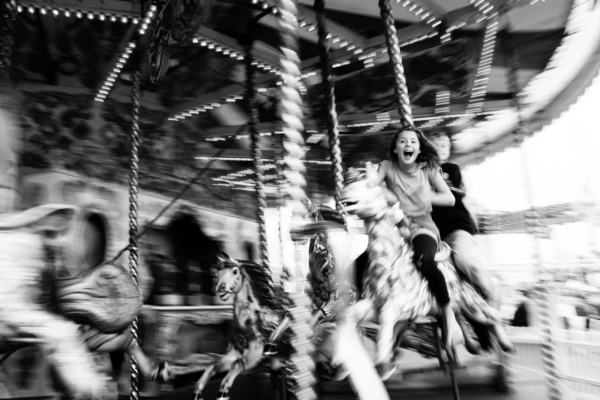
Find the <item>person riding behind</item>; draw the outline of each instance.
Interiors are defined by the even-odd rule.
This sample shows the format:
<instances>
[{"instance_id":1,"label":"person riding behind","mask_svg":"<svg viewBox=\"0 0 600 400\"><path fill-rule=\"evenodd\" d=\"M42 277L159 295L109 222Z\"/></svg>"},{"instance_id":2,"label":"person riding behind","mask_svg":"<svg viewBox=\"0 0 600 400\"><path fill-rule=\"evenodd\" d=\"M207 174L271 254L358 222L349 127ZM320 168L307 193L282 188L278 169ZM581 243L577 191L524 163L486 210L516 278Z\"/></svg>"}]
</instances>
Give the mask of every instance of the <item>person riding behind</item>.
<instances>
[{"instance_id":1,"label":"person riding behind","mask_svg":"<svg viewBox=\"0 0 600 400\"><path fill-rule=\"evenodd\" d=\"M463 201L466 194L462 179L460 167L456 164L448 162L451 154L451 140L446 132L436 132L429 135L431 142L437 150L444 180L455 198L454 206L450 207L443 207L433 204L432 217L439 230L442 240L448 244L452 250L455 267L462 272L488 302L496 303L497 300L494 295L495 291L489 275L483 269L477 257L477 244L473 236L477 231L477 226ZM505 332L500 326L495 326L494 332L503 350L511 352L513 347ZM475 331L479 333L478 328L474 327Z\"/></svg>"},{"instance_id":2,"label":"person riding behind","mask_svg":"<svg viewBox=\"0 0 600 400\"><path fill-rule=\"evenodd\" d=\"M476 255L477 245L473 236L478 231L473 218L463 202L466 194L462 179L460 167L456 164L448 162L451 154L451 142L449 136L444 132L435 132L428 136L437 150L444 180L455 198L454 207L439 207L434 205L432 211L432 217L439 230L442 240L450 246L453 252L453 258L456 266L480 292L489 301L493 296L493 288L488 275L484 272Z\"/></svg>"}]
</instances>

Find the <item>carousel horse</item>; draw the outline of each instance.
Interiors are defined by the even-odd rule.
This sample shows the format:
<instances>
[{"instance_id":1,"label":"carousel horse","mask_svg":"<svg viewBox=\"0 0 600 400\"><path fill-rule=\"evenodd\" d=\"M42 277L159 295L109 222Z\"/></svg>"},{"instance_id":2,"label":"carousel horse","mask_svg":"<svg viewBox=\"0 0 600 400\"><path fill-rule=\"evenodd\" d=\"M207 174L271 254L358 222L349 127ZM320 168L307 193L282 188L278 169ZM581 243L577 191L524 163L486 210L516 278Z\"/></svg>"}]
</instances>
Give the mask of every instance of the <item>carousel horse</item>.
<instances>
[{"instance_id":1,"label":"carousel horse","mask_svg":"<svg viewBox=\"0 0 600 400\"><path fill-rule=\"evenodd\" d=\"M308 218L313 223L303 226L304 236L308 240L309 268L306 291L312 301L313 306L311 327L313 331L312 342L315 347L314 359L319 376L340 381L344 375L344 371L331 365L331 356L334 345L333 341L338 318L348 306L355 303L357 299L357 291L353 253L360 253L362 248L348 230L344 216L338 211L323 205L316 205L311 202L307 202ZM353 243L357 249L347 250L348 243ZM293 234L299 237L299 231L295 230ZM327 229L321 229L323 224L327 225Z\"/></svg>"},{"instance_id":2,"label":"carousel horse","mask_svg":"<svg viewBox=\"0 0 600 400\"><path fill-rule=\"evenodd\" d=\"M252 262L239 262L230 258L226 255L221 255L214 269L216 284L215 289L218 296L225 302L233 295L234 317L231 341L227 353L215 363L208 367L196 384L194 391L194 399L202 399L202 393L210 378L218 373L228 371L227 375L223 378L218 395L218 400L229 400L229 391L236 377L245 370L250 370L270 359L272 368L277 368L278 357L291 353L287 329L290 321L275 293L270 272L262 266Z\"/></svg>"},{"instance_id":3,"label":"carousel horse","mask_svg":"<svg viewBox=\"0 0 600 400\"><path fill-rule=\"evenodd\" d=\"M169 67L170 55L171 48L176 45L187 46L199 28L201 24L207 20L215 0L159 0L157 6L158 10L156 18L154 19L150 29L150 37L148 45L149 69L149 76L153 84L156 83L159 79L165 75Z\"/></svg>"},{"instance_id":4,"label":"carousel horse","mask_svg":"<svg viewBox=\"0 0 600 400\"><path fill-rule=\"evenodd\" d=\"M341 194L346 212L362 219L365 223L369 239L368 250L369 260L363 284L363 297L348 309L337 328L337 346L333 361L345 366L356 390L361 398L389 398L378 377L376 365L382 366L394 359L397 340L418 317L439 316L440 310L426 282L412 262L412 252L409 239L410 223L398 206L389 207L389 197L383 188L351 170ZM472 320L488 326L501 344L508 350L510 345L499 323L498 312L489 305L472 285L460 279L449 257L450 253L446 246L445 253L436 255L438 267L444 275L457 316L466 315ZM358 333L359 326L366 321L372 321L380 325L376 343L376 355L373 363L363 346Z\"/></svg>"},{"instance_id":5,"label":"carousel horse","mask_svg":"<svg viewBox=\"0 0 600 400\"><path fill-rule=\"evenodd\" d=\"M104 263L74 275L55 270L57 260L64 260L67 249L56 245L69 229L69 223L78 208L64 205L43 205L21 212L0 215L0 316L2 337L0 351L6 357L23 346L33 343L41 347L57 376L59 385L67 393L75 397L105 398L118 395L115 383L96 368L92 352L106 352L124 350L140 361L140 371L145 377L156 378L160 373L159 368L145 356L137 344L131 342L128 327L137 315L142 301L137 288L128 271L116 264Z\"/></svg>"}]
</instances>

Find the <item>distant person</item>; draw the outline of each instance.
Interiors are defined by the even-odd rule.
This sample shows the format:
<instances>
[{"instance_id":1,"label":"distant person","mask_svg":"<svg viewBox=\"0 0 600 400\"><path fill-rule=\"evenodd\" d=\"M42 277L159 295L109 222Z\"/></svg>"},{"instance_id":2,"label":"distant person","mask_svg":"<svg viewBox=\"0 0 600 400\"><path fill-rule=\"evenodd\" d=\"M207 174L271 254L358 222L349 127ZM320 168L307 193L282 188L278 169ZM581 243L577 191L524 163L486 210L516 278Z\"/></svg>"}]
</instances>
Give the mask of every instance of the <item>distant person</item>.
<instances>
[{"instance_id":1,"label":"distant person","mask_svg":"<svg viewBox=\"0 0 600 400\"><path fill-rule=\"evenodd\" d=\"M526 289L523 294L524 294L525 298L518 306L511 323L512 327L535 327L539 326L539 311L536 304L531 291Z\"/></svg>"}]
</instances>

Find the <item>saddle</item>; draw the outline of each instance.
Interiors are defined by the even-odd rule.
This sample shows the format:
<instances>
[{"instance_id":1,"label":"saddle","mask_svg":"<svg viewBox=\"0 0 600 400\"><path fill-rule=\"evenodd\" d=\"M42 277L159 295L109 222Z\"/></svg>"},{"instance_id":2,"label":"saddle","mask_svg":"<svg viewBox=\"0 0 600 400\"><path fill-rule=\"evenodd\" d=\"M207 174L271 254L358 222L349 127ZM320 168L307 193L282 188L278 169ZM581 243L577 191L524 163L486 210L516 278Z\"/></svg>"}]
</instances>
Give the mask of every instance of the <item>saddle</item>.
<instances>
[{"instance_id":1,"label":"saddle","mask_svg":"<svg viewBox=\"0 0 600 400\"><path fill-rule=\"evenodd\" d=\"M0 215L0 230L5 231L15 230L26 231L32 230L36 232L45 231L55 231L63 229L67 226L69 220L75 212L77 207L61 204L45 204L24 211L4 214Z\"/></svg>"}]
</instances>

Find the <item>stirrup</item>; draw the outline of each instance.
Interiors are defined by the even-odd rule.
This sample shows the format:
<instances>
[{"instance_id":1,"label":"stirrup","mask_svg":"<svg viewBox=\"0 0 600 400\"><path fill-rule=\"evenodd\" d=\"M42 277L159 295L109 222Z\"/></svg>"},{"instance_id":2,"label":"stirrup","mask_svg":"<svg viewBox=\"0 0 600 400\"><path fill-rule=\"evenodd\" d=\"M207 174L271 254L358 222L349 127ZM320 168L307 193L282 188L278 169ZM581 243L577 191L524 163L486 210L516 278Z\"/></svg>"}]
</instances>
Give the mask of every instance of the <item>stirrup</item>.
<instances>
[{"instance_id":1,"label":"stirrup","mask_svg":"<svg viewBox=\"0 0 600 400\"><path fill-rule=\"evenodd\" d=\"M277 344L273 342L268 342L264 347L263 351L263 355L266 356L274 356L278 354L277 348Z\"/></svg>"}]
</instances>

